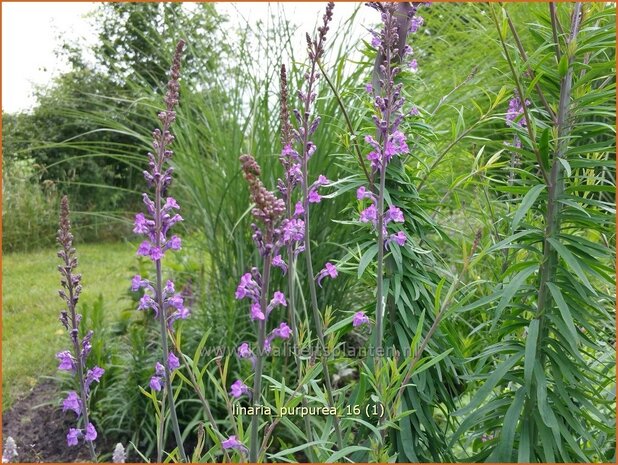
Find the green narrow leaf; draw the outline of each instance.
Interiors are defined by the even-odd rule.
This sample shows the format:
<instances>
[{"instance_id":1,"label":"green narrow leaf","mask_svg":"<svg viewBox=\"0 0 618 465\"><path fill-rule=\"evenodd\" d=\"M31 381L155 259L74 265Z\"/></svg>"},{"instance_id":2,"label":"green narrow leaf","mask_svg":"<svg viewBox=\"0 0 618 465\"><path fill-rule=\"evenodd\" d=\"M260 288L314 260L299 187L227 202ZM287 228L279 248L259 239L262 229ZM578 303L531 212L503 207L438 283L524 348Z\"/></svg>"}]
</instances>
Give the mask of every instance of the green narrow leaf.
<instances>
[{"instance_id":1,"label":"green narrow leaf","mask_svg":"<svg viewBox=\"0 0 618 465\"><path fill-rule=\"evenodd\" d=\"M569 331L570 335L573 339L577 341L579 337L577 330L574 323L572 315L566 302L564 299L560 290L554 283L548 282L547 285L557 305L561 315Z\"/></svg>"},{"instance_id":2,"label":"green narrow leaf","mask_svg":"<svg viewBox=\"0 0 618 465\"><path fill-rule=\"evenodd\" d=\"M577 275L586 287L590 290L596 295L596 292L592 286L580 265L577 258L562 244L558 241L553 238L548 238L548 241L557 252L562 258Z\"/></svg>"},{"instance_id":3,"label":"green narrow leaf","mask_svg":"<svg viewBox=\"0 0 618 465\"><path fill-rule=\"evenodd\" d=\"M338 461L338 459L342 458L354 452L366 450L364 451L370 451L371 449L363 446L353 445L352 446L348 446L336 452L329 457L324 463L333 463Z\"/></svg>"},{"instance_id":4,"label":"green narrow leaf","mask_svg":"<svg viewBox=\"0 0 618 465\"><path fill-rule=\"evenodd\" d=\"M539 184L530 189L523 198L519 208L515 214L511 226L511 232L515 231L520 222L531 207L533 206L541 192L547 187L543 184Z\"/></svg>"},{"instance_id":5,"label":"green narrow leaf","mask_svg":"<svg viewBox=\"0 0 618 465\"><path fill-rule=\"evenodd\" d=\"M524 402L524 395L525 391L523 388L519 388L511 405L504 416L503 426L496 452L496 457L497 461L501 461L508 462L512 461L512 456L514 449L514 442L516 430L521 412Z\"/></svg>"},{"instance_id":6,"label":"green narrow leaf","mask_svg":"<svg viewBox=\"0 0 618 465\"><path fill-rule=\"evenodd\" d=\"M506 374L521 358L523 351L514 354L498 366L487 379L471 400L469 404L453 413L453 415L458 416L466 415L475 409L490 393Z\"/></svg>"},{"instance_id":7,"label":"green narrow leaf","mask_svg":"<svg viewBox=\"0 0 618 465\"><path fill-rule=\"evenodd\" d=\"M521 271L516 275L513 278L502 290L502 297L495 311L492 327L492 329L500 318L503 311L511 301L514 296L529 276L538 269L538 265L536 264L528 267Z\"/></svg>"},{"instance_id":8,"label":"green narrow leaf","mask_svg":"<svg viewBox=\"0 0 618 465\"><path fill-rule=\"evenodd\" d=\"M359 263L358 272L358 278L360 278L369 264L377 254L378 248L377 244L374 244L366 250L361 259Z\"/></svg>"}]
</instances>

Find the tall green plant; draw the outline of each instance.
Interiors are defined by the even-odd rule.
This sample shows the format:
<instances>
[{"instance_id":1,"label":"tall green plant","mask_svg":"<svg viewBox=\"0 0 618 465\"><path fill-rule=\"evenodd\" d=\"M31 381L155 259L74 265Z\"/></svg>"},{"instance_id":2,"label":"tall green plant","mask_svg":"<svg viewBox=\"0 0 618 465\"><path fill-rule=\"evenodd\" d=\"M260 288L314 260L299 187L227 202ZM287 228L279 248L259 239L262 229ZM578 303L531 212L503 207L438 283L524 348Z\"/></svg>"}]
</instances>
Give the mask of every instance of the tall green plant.
<instances>
[{"instance_id":1,"label":"tall green plant","mask_svg":"<svg viewBox=\"0 0 618 465\"><path fill-rule=\"evenodd\" d=\"M507 114L516 143L509 149L521 157L521 168L510 166L516 179L499 190L516 197L519 205L510 218L508 236L486 250L486 254L510 248L502 283L484 304L494 301L492 317L476 329L487 327L493 343L479 353L474 363L475 376L485 380L458 414L463 419L453 441L469 428L475 432L465 443L479 440L468 460L511 461L603 461L611 459L615 420L612 391L614 354L608 342L613 329L615 240L613 199L607 193L616 192L613 173L615 102L614 38L615 8L597 4L552 5L546 4L533 7L536 19L528 38L521 38L516 7L492 7L492 15L516 94Z\"/></svg>"}]
</instances>

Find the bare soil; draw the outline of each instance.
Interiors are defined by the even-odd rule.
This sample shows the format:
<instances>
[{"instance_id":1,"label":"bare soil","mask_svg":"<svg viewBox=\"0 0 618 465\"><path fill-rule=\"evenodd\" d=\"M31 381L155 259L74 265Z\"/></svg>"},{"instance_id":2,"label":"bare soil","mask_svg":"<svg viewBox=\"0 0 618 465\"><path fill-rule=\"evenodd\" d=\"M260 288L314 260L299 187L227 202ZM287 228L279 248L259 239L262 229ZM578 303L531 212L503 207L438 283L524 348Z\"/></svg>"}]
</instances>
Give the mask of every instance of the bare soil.
<instances>
[{"instance_id":1,"label":"bare soil","mask_svg":"<svg viewBox=\"0 0 618 465\"><path fill-rule=\"evenodd\" d=\"M71 412L62 412L60 405L61 396L57 385L51 381L42 381L29 392L27 396L13 403L12 409L2 413L2 427L3 439L10 436L15 440L18 450L17 462L52 462L61 463L90 461L90 456L88 450L81 442L79 446L68 447L66 443L66 435L70 427L75 427L75 414Z\"/></svg>"}]
</instances>

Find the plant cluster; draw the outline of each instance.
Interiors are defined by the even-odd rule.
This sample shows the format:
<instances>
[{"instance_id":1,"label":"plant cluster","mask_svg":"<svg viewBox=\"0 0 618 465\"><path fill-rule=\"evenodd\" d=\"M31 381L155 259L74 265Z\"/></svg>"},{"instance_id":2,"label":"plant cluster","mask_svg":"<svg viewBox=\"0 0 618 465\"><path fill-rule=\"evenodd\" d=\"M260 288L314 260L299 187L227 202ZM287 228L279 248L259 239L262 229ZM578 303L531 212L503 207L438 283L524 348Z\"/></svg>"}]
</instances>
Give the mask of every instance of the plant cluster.
<instances>
[{"instance_id":1,"label":"plant cluster","mask_svg":"<svg viewBox=\"0 0 618 465\"><path fill-rule=\"evenodd\" d=\"M307 60L301 65L278 64L279 111L271 118L268 87L252 109L267 128L245 147L244 136L230 132L233 160L222 160L215 143L201 161L184 154L199 120L180 83L182 51L196 46L181 39L174 50L167 89L143 175L151 192L143 193L144 212L135 215L133 232L144 237L137 250L141 267L130 282L135 306L141 313L126 331L144 414L130 446L146 461L156 447L156 462L373 461L599 461L611 459L613 408L612 306L615 300L613 257L614 130L608 120L613 114L615 79L607 26L616 15L604 6L580 4L535 6L535 31L523 38L507 6L484 6L496 30L506 86L492 94L486 108L481 108L470 126L468 113L445 104L474 78L474 71L436 102L425 102L419 89L426 62L430 68L435 39L415 36L451 6L369 2L381 21L362 48L365 57L353 87L341 84L342 62L327 70L334 3L330 2L314 35L306 34ZM70 334L72 349L58 353L59 368L75 375L74 385L62 405L78 415L78 424L66 435L69 446L87 442L94 461L100 459L93 445L98 433L91 420L93 408L103 418L112 398L93 399L93 382L119 376L115 368L87 367L93 333L83 329L76 308L81 291L66 196L62 198L59 234L64 309L59 319ZM184 220L202 222L206 238L171 234ZM118 443L110 457L116 463L125 463L129 449ZM210 189L219 204L198 199ZM7 440L5 452L9 462L17 451ZM221 204L232 195L237 201L226 210ZM484 214L467 219L465 207ZM454 123L435 120L455 113ZM219 130L230 122L218 114ZM451 177L465 163L467 172Z\"/></svg>"}]
</instances>

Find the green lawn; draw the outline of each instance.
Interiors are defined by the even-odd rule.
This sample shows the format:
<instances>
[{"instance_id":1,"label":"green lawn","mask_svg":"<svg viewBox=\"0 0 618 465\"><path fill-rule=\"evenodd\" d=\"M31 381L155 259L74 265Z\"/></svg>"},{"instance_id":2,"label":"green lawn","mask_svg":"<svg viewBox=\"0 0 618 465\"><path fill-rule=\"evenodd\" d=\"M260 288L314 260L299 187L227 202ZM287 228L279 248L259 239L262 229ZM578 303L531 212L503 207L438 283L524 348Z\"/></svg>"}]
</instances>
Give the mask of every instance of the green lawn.
<instances>
[{"instance_id":1,"label":"green lawn","mask_svg":"<svg viewBox=\"0 0 618 465\"><path fill-rule=\"evenodd\" d=\"M54 374L56 367L55 353L69 345L68 335L57 319L63 303L58 294L60 276L56 268L59 263L55 248L31 253L15 253L4 255L2 263L2 325L2 368L3 408L8 408L14 400L27 392L41 376ZM106 243L102 244L76 244L79 260L78 270L83 276L83 291L80 303L92 303L99 294L103 294L106 318L113 319L127 304L126 293L131 275L130 267L135 264L135 246L127 243Z\"/></svg>"}]
</instances>

